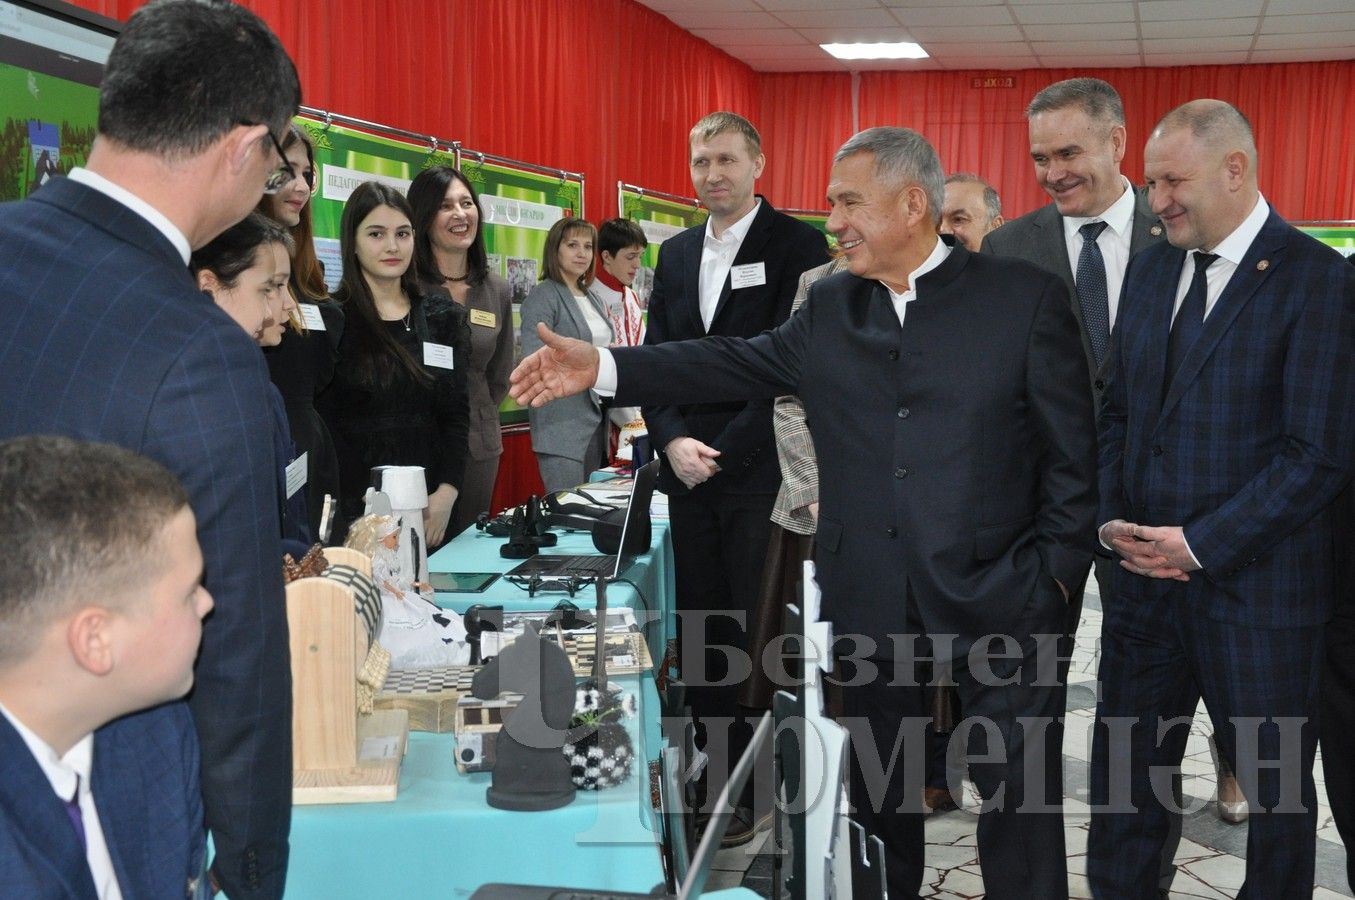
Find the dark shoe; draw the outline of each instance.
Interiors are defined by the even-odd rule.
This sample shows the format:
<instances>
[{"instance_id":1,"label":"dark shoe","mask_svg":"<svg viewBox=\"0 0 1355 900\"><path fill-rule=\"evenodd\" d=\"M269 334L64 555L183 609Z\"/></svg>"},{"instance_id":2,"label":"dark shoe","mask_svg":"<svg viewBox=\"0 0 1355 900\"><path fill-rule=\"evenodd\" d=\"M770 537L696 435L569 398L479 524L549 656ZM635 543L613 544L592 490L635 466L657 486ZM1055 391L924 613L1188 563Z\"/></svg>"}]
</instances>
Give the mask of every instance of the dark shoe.
<instances>
[{"instance_id":1,"label":"dark shoe","mask_svg":"<svg viewBox=\"0 0 1355 900\"><path fill-rule=\"evenodd\" d=\"M755 818L751 809L740 806L734 809L724 836L721 841L721 847L726 848L740 846L752 840L760 829L770 824L770 815L759 820ZM696 832L698 841L703 837L712 817L707 813L699 813L696 822Z\"/></svg>"},{"instance_id":2,"label":"dark shoe","mask_svg":"<svg viewBox=\"0 0 1355 900\"><path fill-rule=\"evenodd\" d=\"M924 803L929 813L948 812L959 808L949 790L941 787L925 787L924 792Z\"/></svg>"}]
</instances>

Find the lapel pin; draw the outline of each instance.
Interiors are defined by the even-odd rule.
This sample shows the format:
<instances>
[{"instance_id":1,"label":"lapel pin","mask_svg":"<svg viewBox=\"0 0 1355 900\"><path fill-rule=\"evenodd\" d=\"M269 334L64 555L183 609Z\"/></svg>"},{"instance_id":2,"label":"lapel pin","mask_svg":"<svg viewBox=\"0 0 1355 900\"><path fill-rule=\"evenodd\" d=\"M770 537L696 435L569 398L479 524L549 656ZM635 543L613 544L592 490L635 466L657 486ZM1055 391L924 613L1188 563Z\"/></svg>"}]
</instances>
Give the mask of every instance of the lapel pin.
<instances>
[{"instance_id":1,"label":"lapel pin","mask_svg":"<svg viewBox=\"0 0 1355 900\"><path fill-rule=\"evenodd\" d=\"M1256 265L1256 270L1263 272L1269 268L1270 264L1269 260L1263 259L1258 261Z\"/></svg>"},{"instance_id":2,"label":"lapel pin","mask_svg":"<svg viewBox=\"0 0 1355 900\"><path fill-rule=\"evenodd\" d=\"M1159 224L1155 224L1150 227L1149 234L1155 237L1163 235L1163 227Z\"/></svg>"}]
</instances>

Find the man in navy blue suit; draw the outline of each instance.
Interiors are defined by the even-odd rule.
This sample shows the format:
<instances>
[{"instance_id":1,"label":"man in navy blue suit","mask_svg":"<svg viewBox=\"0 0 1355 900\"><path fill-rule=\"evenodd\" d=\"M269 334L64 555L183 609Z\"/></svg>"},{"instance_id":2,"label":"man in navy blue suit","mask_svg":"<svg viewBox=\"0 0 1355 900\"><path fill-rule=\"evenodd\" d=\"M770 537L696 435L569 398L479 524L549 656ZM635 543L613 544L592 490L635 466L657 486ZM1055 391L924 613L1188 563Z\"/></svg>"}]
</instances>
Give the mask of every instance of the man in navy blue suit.
<instances>
[{"instance_id":1,"label":"man in navy blue suit","mask_svg":"<svg viewBox=\"0 0 1355 900\"><path fill-rule=\"evenodd\" d=\"M1160 848L1168 826L1170 774L1182 759L1191 718L1202 696L1213 721L1219 750L1233 767L1250 805L1246 881L1238 897L1310 897L1313 891L1316 802L1313 777L1323 624L1331 616L1334 593L1333 501L1350 476L1355 448L1355 274L1335 252L1293 229L1269 207L1258 191L1256 151L1250 125L1237 108L1218 100L1196 100L1167 113L1146 143L1145 168L1152 210L1162 218L1169 242L1144 250L1129 263L1112 352L1115 361L1100 425L1101 542L1121 557L1111 594L1105 598L1101 666L1102 693L1093 750L1088 877L1097 898L1142 898L1155 896Z\"/></svg>"},{"instance_id":2,"label":"man in navy blue suit","mask_svg":"<svg viewBox=\"0 0 1355 900\"><path fill-rule=\"evenodd\" d=\"M267 185L286 182L277 141L301 100L296 71L275 36L249 10L223 0L164 0L146 5L128 21L109 58L99 96L99 132L87 163L0 213L0 437L49 432L120 444L164 463L187 488L205 561L205 583L218 604L206 626L190 705L201 742L205 815L217 854L211 873L233 898L281 897L287 861L291 780L290 665L280 566L267 369L255 344L194 285L186 266L190 253L251 211Z\"/></svg>"},{"instance_id":3,"label":"man in navy blue suit","mask_svg":"<svg viewBox=\"0 0 1355 900\"><path fill-rule=\"evenodd\" d=\"M21 437L0 443L0 532L6 535L6 551L0 555L0 868L5 896L87 899L194 896L203 886L205 842L198 774L198 745L187 706L173 702L190 688L204 618L213 601L201 584L203 561L186 492L168 469L146 458L110 444L91 444L58 437Z\"/></svg>"}]
</instances>

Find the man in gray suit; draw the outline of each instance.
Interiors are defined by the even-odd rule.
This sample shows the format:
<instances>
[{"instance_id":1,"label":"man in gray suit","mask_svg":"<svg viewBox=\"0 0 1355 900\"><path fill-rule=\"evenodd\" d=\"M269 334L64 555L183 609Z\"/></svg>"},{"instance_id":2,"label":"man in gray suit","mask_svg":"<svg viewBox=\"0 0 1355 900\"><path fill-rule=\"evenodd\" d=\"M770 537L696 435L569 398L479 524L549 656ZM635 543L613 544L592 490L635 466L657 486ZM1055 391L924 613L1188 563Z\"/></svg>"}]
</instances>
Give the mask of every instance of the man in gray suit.
<instances>
[{"instance_id":1,"label":"man in gray suit","mask_svg":"<svg viewBox=\"0 0 1355 900\"><path fill-rule=\"evenodd\" d=\"M1107 82L1090 77L1060 81L1038 92L1027 107L1030 147L1037 180L1053 202L1001 226L983 238L982 251L1024 259L1060 277L1066 284L1081 334L1095 409L1099 413L1108 365L1107 350L1129 257L1164 238L1163 226L1150 209L1145 195L1136 191L1120 169L1127 143L1123 104L1117 91ZM1086 575L1079 584L1070 585L1065 649L1069 651L1080 620ZM1098 571L1098 583L1107 583L1108 572ZM1068 662L1060 663L1060 675L1066 678Z\"/></svg>"}]
</instances>

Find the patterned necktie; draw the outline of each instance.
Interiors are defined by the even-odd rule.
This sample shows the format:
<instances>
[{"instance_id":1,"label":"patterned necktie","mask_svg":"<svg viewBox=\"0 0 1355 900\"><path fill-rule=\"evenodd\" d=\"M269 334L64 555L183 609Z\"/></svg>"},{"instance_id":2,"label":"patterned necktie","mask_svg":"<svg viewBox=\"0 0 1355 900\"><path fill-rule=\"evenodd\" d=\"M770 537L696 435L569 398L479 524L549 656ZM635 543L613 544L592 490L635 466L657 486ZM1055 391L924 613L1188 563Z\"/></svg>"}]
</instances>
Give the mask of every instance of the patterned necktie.
<instances>
[{"instance_id":1,"label":"patterned necktie","mask_svg":"<svg viewBox=\"0 0 1355 900\"><path fill-rule=\"evenodd\" d=\"M1207 288L1206 270L1219 256L1196 251L1193 255L1195 268L1190 284L1171 328L1169 336L1166 368L1163 383L1163 396L1164 400L1174 377L1186 355L1202 330L1206 306Z\"/></svg>"},{"instance_id":2,"label":"patterned necktie","mask_svg":"<svg viewBox=\"0 0 1355 900\"><path fill-rule=\"evenodd\" d=\"M1078 261L1075 283L1084 322L1096 364L1099 369L1108 349L1110 330L1108 300L1108 291L1104 258L1097 242L1098 235L1108 226L1103 220L1084 224L1079 229L1083 242Z\"/></svg>"},{"instance_id":3,"label":"patterned necktie","mask_svg":"<svg viewBox=\"0 0 1355 900\"><path fill-rule=\"evenodd\" d=\"M80 780L77 774L76 788L71 799L63 801L66 811L81 845L82 850L87 848L86 836L80 804Z\"/></svg>"}]
</instances>

